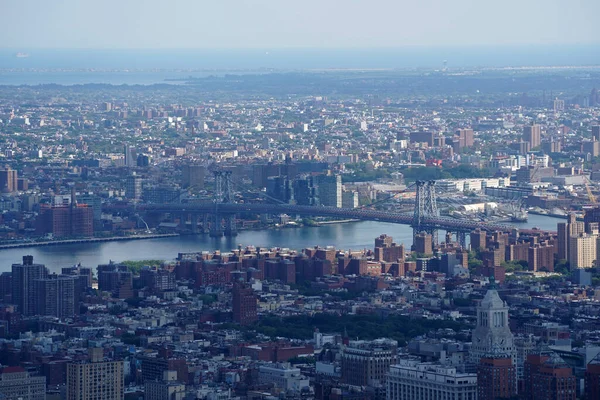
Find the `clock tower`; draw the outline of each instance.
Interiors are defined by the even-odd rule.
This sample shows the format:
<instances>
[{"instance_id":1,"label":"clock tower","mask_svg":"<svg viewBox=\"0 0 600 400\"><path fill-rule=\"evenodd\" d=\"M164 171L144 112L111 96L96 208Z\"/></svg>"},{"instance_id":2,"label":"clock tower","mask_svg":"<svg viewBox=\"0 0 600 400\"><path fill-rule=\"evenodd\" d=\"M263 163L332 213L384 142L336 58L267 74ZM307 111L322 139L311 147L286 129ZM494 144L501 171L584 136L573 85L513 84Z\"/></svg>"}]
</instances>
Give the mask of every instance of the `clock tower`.
<instances>
[{"instance_id":1,"label":"clock tower","mask_svg":"<svg viewBox=\"0 0 600 400\"><path fill-rule=\"evenodd\" d=\"M484 357L492 353L503 353L511 358L514 366L516 361L516 351L513 334L510 330L508 322L508 312L509 308L499 296L492 279L490 287L477 309L477 325L472 334L472 343L469 355L472 362L477 364Z\"/></svg>"}]
</instances>

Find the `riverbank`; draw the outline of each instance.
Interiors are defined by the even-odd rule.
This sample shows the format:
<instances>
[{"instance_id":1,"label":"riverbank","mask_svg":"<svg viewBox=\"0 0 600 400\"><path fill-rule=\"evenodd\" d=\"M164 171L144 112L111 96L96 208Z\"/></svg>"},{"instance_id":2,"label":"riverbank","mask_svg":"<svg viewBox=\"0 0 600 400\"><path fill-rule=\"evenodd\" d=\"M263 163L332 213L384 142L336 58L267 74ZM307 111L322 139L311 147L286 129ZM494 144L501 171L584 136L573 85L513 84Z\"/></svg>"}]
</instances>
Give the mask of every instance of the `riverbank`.
<instances>
[{"instance_id":1,"label":"riverbank","mask_svg":"<svg viewBox=\"0 0 600 400\"><path fill-rule=\"evenodd\" d=\"M326 225L337 224L348 223L359 222L362 220L356 219L344 219L342 220L324 221L320 221L319 220L318 225Z\"/></svg>"},{"instance_id":2,"label":"riverbank","mask_svg":"<svg viewBox=\"0 0 600 400\"><path fill-rule=\"evenodd\" d=\"M168 234L146 234L142 235L120 236L114 237L92 238L73 239L36 242L31 242L8 244L0 245L0 249L7 249L22 248L46 246L52 246L73 244L86 243L93 243L104 242L121 241L140 240L173 237L179 236L179 234L173 233Z\"/></svg>"}]
</instances>

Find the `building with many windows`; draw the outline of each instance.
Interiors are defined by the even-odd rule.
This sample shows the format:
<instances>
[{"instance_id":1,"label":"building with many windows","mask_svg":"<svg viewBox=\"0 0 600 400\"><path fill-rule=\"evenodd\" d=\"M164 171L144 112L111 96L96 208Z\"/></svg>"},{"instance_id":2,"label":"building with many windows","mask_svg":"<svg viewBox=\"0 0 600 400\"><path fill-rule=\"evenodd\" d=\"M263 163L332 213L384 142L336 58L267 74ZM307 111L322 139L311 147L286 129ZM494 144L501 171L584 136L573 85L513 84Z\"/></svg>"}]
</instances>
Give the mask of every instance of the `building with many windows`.
<instances>
[{"instance_id":1,"label":"building with many windows","mask_svg":"<svg viewBox=\"0 0 600 400\"><path fill-rule=\"evenodd\" d=\"M565 363L556 353L551 352L546 354L532 354L528 355L524 368L524 389L522 394L522 398L528 400L575 400L577 396L577 380L572 371L572 368Z\"/></svg>"},{"instance_id":2,"label":"building with many windows","mask_svg":"<svg viewBox=\"0 0 600 400\"><path fill-rule=\"evenodd\" d=\"M340 175L320 175L316 177L317 182L320 205L341 208L343 203L342 180Z\"/></svg>"},{"instance_id":3,"label":"building with many windows","mask_svg":"<svg viewBox=\"0 0 600 400\"><path fill-rule=\"evenodd\" d=\"M99 348L89 349L89 361L74 362L67 364L67 380L66 385L67 393L66 400L119 400L124 398L124 367L122 361L105 361L103 355L103 349Z\"/></svg>"},{"instance_id":4,"label":"building with many windows","mask_svg":"<svg viewBox=\"0 0 600 400\"><path fill-rule=\"evenodd\" d=\"M36 315L47 316L51 316L61 318L72 318L75 314L76 305L75 296L76 276L50 274L47 278L34 280L34 291L36 295Z\"/></svg>"},{"instance_id":5,"label":"building with many windows","mask_svg":"<svg viewBox=\"0 0 600 400\"><path fill-rule=\"evenodd\" d=\"M568 249L570 269L581 268L590 268L594 266L594 262L596 258L597 243L598 235L590 235L585 233L581 233L577 235L569 237L569 247Z\"/></svg>"},{"instance_id":6,"label":"building with many windows","mask_svg":"<svg viewBox=\"0 0 600 400\"><path fill-rule=\"evenodd\" d=\"M186 393L186 389L185 384L177 381L177 372L168 370L163 372L163 380L146 380L144 384L144 400L184 400Z\"/></svg>"},{"instance_id":7,"label":"building with many windows","mask_svg":"<svg viewBox=\"0 0 600 400\"><path fill-rule=\"evenodd\" d=\"M35 291L34 282L39 279L43 279L47 277L48 271L44 264L33 264L33 256L23 256L23 264L12 264L12 303L18 305L18 311L27 316L31 316L36 314L36 302L37 294Z\"/></svg>"},{"instance_id":8,"label":"building with many windows","mask_svg":"<svg viewBox=\"0 0 600 400\"><path fill-rule=\"evenodd\" d=\"M371 341L350 341L342 353L342 379L344 383L357 386L379 386L384 384L390 366L396 363L397 359L397 341L389 339L378 339Z\"/></svg>"},{"instance_id":9,"label":"building with many windows","mask_svg":"<svg viewBox=\"0 0 600 400\"><path fill-rule=\"evenodd\" d=\"M233 321L243 325L251 324L257 320L257 299L251 286L243 282L234 282L232 293L232 301Z\"/></svg>"},{"instance_id":10,"label":"building with many windows","mask_svg":"<svg viewBox=\"0 0 600 400\"><path fill-rule=\"evenodd\" d=\"M39 400L46 400L46 377L42 376L32 376L21 367L5 367L0 374L0 399Z\"/></svg>"},{"instance_id":11,"label":"building with many windows","mask_svg":"<svg viewBox=\"0 0 600 400\"><path fill-rule=\"evenodd\" d=\"M516 396L517 391L516 374L516 369L509 355L508 354L491 354L482 358L477 367L477 376L478 400L487 400L508 399Z\"/></svg>"},{"instance_id":12,"label":"building with many windows","mask_svg":"<svg viewBox=\"0 0 600 400\"><path fill-rule=\"evenodd\" d=\"M472 400L477 400L477 373L461 373L454 367L430 363L423 363L413 360L401 360L399 364L391 366L387 378L387 400L429 400L433 399Z\"/></svg>"}]
</instances>

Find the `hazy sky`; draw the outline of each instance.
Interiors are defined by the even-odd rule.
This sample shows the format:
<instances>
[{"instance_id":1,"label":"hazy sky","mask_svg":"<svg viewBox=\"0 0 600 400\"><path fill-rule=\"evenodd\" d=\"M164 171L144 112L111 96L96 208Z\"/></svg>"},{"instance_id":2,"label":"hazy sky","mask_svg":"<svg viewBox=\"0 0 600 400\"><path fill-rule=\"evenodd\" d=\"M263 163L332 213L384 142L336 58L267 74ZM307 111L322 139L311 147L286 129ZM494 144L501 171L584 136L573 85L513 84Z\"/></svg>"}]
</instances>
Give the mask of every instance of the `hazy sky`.
<instances>
[{"instance_id":1,"label":"hazy sky","mask_svg":"<svg viewBox=\"0 0 600 400\"><path fill-rule=\"evenodd\" d=\"M523 44L600 43L600 0L0 0L0 48L271 48L294 47L355 48L374 47Z\"/></svg>"}]
</instances>

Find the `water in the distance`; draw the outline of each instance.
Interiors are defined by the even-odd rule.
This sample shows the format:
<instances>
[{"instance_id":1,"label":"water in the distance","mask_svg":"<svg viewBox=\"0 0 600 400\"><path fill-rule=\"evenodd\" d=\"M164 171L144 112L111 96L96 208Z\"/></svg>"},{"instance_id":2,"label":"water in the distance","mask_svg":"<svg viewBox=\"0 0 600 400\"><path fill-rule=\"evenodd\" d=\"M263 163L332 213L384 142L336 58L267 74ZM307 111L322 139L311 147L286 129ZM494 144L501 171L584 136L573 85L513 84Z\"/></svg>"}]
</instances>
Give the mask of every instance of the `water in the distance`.
<instances>
[{"instance_id":1,"label":"water in the distance","mask_svg":"<svg viewBox=\"0 0 600 400\"><path fill-rule=\"evenodd\" d=\"M251 73L275 70L352 69L441 68L445 59L449 68L478 67L564 66L583 66L600 65L600 44L587 45L542 46L450 47L417 47L370 49L222 49L121 50L79 49L0 49L0 85L24 85L57 84L70 85L91 83L124 84L136 84L175 83L164 79L195 77L228 73Z\"/></svg>"},{"instance_id":2,"label":"water in the distance","mask_svg":"<svg viewBox=\"0 0 600 400\"><path fill-rule=\"evenodd\" d=\"M284 247L300 250L307 247L332 245L339 249L373 249L374 238L384 233L392 236L397 243L404 243L408 248L412 242L412 230L409 226L371 221L353 223L335 224L317 227L290 228L274 230L244 231L234 238L211 239L208 235L174 237L157 239L110 242L25 248L0 250L0 272L10 271L12 263L20 263L23 255L32 254L35 262L46 264L51 271L60 272L60 268L80 263L86 266L95 267L110 260L117 261L150 259L173 260L179 252L206 251L220 250L228 251L240 245L251 245L263 247ZM556 230L556 224L562 220L545 216L529 215L529 222L522 224L514 224L524 228L537 227L544 230Z\"/></svg>"}]
</instances>

